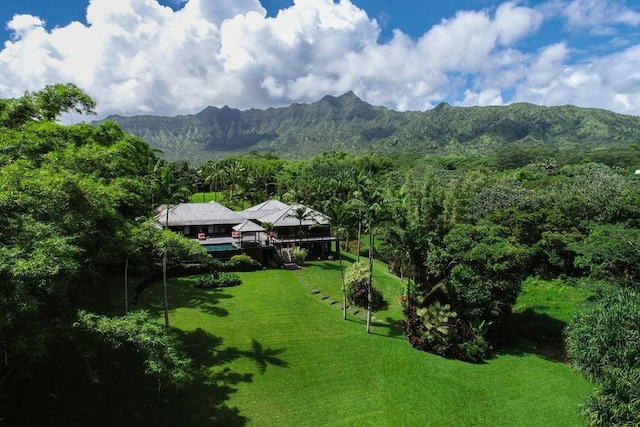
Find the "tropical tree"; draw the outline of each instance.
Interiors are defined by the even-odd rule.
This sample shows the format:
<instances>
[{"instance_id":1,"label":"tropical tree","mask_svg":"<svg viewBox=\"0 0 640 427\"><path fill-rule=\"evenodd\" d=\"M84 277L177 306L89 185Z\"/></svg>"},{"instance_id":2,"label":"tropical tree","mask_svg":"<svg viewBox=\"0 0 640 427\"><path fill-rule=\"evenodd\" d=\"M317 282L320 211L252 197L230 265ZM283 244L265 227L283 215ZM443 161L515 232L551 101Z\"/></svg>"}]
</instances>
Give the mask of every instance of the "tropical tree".
<instances>
[{"instance_id":1,"label":"tropical tree","mask_svg":"<svg viewBox=\"0 0 640 427\"><path fill-rule=\"evenodd\" d=\"M640 425L640 339L640 293L637 289L623 288L614 291L600 300L592 307L577 315L567 327L566 332L567 352L574 368L599 386L587 402L582 411L592 426L623 426Z\"/></svg>"},{"instance_id":2,"label":"tropical tree","mask_svg":"<svg viewBox=\"0 0 640 427\"><path fill-rule=\"evenodd\" d=\"M242 184L244 180L245 174L246 169L238 159L228 162L224 166L224 176L226 179L226 183L228 191L228 198L230 203L234 204L234 197L238 191L242 188Z\"/></svg>"},{"instance_id":3,"label":"tropical tree","mask_svg":"<svg viewBox=\"0 0 640 427\"><path fill-rule=\"evenodd\" d=\"M46 91L38 100L33 94L16 100L0 100L0 272L0 419L0 424L19 425L48 425L53 420L68 425L87 424L67 408L83 405L94 396L102 396L107 377L114 366L114 355L124 349L125 356L116 362L130 375L146 372L156 374L162 385L181 383L189 376L185 358L175 352L179 343L152 319L132 311L125 296L125 319L96 316L88 312L100 302L105 280L124 265L125 277L132 263L148 268L161 239L171 240L172 253L195 253L201 247L175 234L155 228L141 229L149 222L136 220L150 213L150 189L148 177L157 159L153 150L139 138L126 134L116 123L61 125L53 122L58 113L76 110L63 94ZM140 394L138 404L156 400ZM132 370L131 361L139 361L143 364Z\"/></svg>"},{"instance_id":4,"label":"tropical tree","mask_svg":"<svg viewBox=\"0 0 640 427\"><path fill-rule=\"evenodd\" d=\"M160 195L166 202L166 206L164 210L165 221L163 227L168 230L169 224L170 213L176 203L188 200L191 194L187 186L184 178L177 179L175 176L169 163L158 161L154 170L157 174L155 182ZM163 252L163 300L165 323L165 327L168 329L170 325L169 320L168 292L167 275L167 261L170 245L164 245Z\"/></svg>"},{"instance_id":5,"label":"tropical tree","mask_svg":"<svg viewBox=\"0 0 640 427\"><path fill-rule=\"evenodd\" d=\"M444 239L444 252L439 254L443 269L449 270L445 282L447 295L452 306L460 318L474 324L484 323L489 326L494 339L501 339L506 320L511 314L511 310L520 292L521 282L524 278L529 255L527 248L516 241L505 228L497 226L482 226L460 225L453 228Z\"/></svg>"},{"instance_id":6,"label":"tropical tree","mask_svg":"<svg viewBox=\"0 0 640 427\"><path fill-rule=\"evenodd\" d=\"M303 222L315 219L314 212L310 209L303 205L298 204L293 207L288 215L288 217L296 219L298 222L298 229L299 245L302 246L302 237L303 233L302 230L302 226Z\"/></svg>"},{"instance_id":7,"label":"tropical tree","mask_svg":"<svg viewBox=\"0 0 640 427\"><path fill-rule=\"evenodd\" d=\"M32 93L27 92L23 97L11 100L1 100L0 105L0 124L14 128L32 121L53 121L63 113L74 112L81 114L95 114L95 103L90 97L73 83L49 85L39 91Z\"/></svg>"},{"instance_id":8,"label":"tropical tree","mask_svg":"<svg viewBox=\"0 0 640 427\"><path fill-rule=\"evenodd\" d=\"M570 244L569 247L576 252L575 264L579 267L585 269L593 278L612 282L625 286L632 286L640 289L640 229L607 224L607 225L594 225L588 236L580 241Z\"/></svg>"},{"instance_id":9,"label":"tropical tree","mask_svg":"<svg viewBox=\"0 0 640 427\"><path fill-rule=\"evenodd\" d=\"M339 199L335 199L326 203L323 212L331 222L331 226L333 229L333 233L336 237L336 253L338 257L341 277L341 287L343 298L343 319L347 320L347 294L344 271L341 253L341 239L346 231L346 227L350 216L350 212L346 203Z\"/></svg>"},{"instance_id":10,"label":"tropical tree","mask_svg":"<svg viewBox=\"0 0 640 427\"><path fill-rule=\"evenodd\" d=\"M211 162L206 164L201 170L204 177L203 184L209 188L209 190L214 192L215 196L215 200L218 201L218 194L221 189L226 185L226 173L224 169L215 163Z\"/></svg>"}]
</instances>

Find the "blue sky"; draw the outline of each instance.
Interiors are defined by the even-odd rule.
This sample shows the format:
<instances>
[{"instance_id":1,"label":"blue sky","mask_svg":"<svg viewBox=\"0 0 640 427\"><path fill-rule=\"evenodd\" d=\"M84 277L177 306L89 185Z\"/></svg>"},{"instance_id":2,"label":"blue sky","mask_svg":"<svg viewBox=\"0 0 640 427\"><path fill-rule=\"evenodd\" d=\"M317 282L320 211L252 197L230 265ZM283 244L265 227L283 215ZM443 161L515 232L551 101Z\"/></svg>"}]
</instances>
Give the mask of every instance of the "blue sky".
<instances>
[{"instance_id":1,"label":"blue sky","mask_svg":"<svg viewBox=\"0 0 640 427\"><path fill-rule=\"evenodd\" d=\"M4 41L0 51L0 97L11 97L57 82L75 82L97 101L99 114L190 114L210 105L245 109L287 105L293 102L314 102L326 94L339 95L350 90L367 102L399 110L426 110L443 101L457 106L500 105L518 102L603 108L622 113L640 115L640 5L633 0L568 0L524 1L464 0L457 1L427 0L145 0L65 0L58 2L38 0L0 0L1 37Z\"/></svg>"}]
</instances>

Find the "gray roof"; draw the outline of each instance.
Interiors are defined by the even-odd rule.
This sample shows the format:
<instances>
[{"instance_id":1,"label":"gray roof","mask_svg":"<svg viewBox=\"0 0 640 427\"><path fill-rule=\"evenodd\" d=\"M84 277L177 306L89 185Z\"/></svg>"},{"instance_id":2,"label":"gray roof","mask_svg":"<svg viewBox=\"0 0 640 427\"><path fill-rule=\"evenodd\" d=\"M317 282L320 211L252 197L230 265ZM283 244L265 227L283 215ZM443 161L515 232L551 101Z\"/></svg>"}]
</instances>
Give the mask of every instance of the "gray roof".
<instances>
[{"instance_id":1,"label":"gray roof","mask_svg":"<svg viewBox=\"0 0 640 427\"><path fill-rule=\"evenodd\" d=\"M280 201L271 199L259 204L246 209L238 213L248 219L265 222L260 220L264 217L289 208L290 206Z\"/></svg>"},{"instance_id":2,"label":"gray roof","mask_svg":"<svg viewBox=\"0 0 640 427\"><path fill-rule=\"evenodd\" d=\"M260 226L249 220L246 220L244 223L237 225L233 227L233 230L243 233L248 232L264 232L265 230L264 228Z\"/></svg>"},{"instance_id":3,"label":"gray roof","mask_svg":"<svg viewBox=\"0 0 640 427\"><path fill-rule=\"evenodd\" d=\"M168 226L173 227L184 226L207 225L235 225L243 223L246 219L234 211L216 202L208 203L181 203L170 208ZM166 216L166 209L158 213L155 218L161 225L165 226Z\"/></svg>"},{"instance_id":4,"label":"gray roof","mask_svg":"<svg viewBox=\"0 0 640 427\"><path fill-rule=\"evenodd\" d=\"M296 204L285 209L279 210L259 219L263 222L268 222L272 223L274 227L293 226L299 226L300 224L299 220L294 217L296 208L302 207L306 209L305 214L311 218L302 221L302 225L308 226L320 224L321 225L328 225L329 221L327 217L320 213L305 206L300 204Z\"/></svg>"},{"instance_id":5,"label":"gray roof","mask_svg":"<svg viewBox=\"0 0 640 427\"><path fill-rule=\"evenodd\" d=\"M268 211L270 212L277 211L289 208L290 206L287 204L277 200L271 199L264 202L246 209L245 211Z\"/></svg>"}]
</instances>

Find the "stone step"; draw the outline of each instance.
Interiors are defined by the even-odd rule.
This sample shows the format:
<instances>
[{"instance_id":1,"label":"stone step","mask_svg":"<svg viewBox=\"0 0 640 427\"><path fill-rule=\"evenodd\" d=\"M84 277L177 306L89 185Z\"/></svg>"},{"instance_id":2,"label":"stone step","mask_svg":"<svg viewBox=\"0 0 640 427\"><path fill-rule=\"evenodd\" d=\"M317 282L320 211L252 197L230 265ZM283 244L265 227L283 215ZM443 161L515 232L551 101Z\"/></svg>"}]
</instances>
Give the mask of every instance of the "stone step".
<instances>
[{"instance_id":1,"label":"stone step","mask_svg":"<svg viewBox=\"0 0 640 427\"><path fill-rule=\"evenodd\" d=\"M285 269L290 270L296 270L301 269L299 268L301 267L294 263L284 263L284 265Z\"/></svg>"}]
</instances>

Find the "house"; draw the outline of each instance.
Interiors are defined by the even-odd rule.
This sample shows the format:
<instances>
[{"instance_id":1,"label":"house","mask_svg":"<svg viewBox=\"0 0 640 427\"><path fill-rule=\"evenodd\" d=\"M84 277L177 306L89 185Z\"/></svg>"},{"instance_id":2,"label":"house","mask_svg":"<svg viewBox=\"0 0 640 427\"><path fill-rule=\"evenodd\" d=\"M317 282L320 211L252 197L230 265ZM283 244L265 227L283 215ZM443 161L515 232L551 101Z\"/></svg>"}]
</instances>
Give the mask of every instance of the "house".
<instances>
[{"instance_id":1,"label":"house","mask_svg":"<svg viewBox=\"0 0 640 427\"><path fill-rule=\"evenodd\" d=\"M159 224L183 235L193 238L199 238L204 241L219 238L230 238L232 235L233 227L246 221L246 218L234 211L216 202L213 201L209 203L182 203L168 207L168 216L166 207L157 214L155 218Z\"/></svg>"},{"instance_id":2,"label":"house","mask_svg":"<svg viewBox=\"0 0 640 427\"><path fill-rule=\"evenodd\" d=\"M330 232L330 222L326 216L301 204L290 205L274 200L269 200L258 205L249 208L238 213L257 223L262 224L269 223L272 227L269 237L271 244L278 248L286 248L296 245L306 248L309 252L309 256L325 258L331 254L331 243L337 240Z\"/></svg>"},{"instance_id":3,"label":"house","mask_svg":"<svg viewBox=\"0 0 640 427\"><path fill-rule=\"evenodd\" d=\"M166 207L160 210L155 218L159 225L199 241L216 258L227 259L236 254L244 253L262 262L268 260L275 249L288 249L292 246L297 245L307 248L311 257L328 257L331 253L331 243L337 239L330 234L330 224L326 216L301 204L291 206L276 200L269 200L242 211L236 212L216 202L204 203L183 203L169 207L168 216ZM268 232L262 225L269 222L272 226Z\"/></svg>"}]
</instances>

